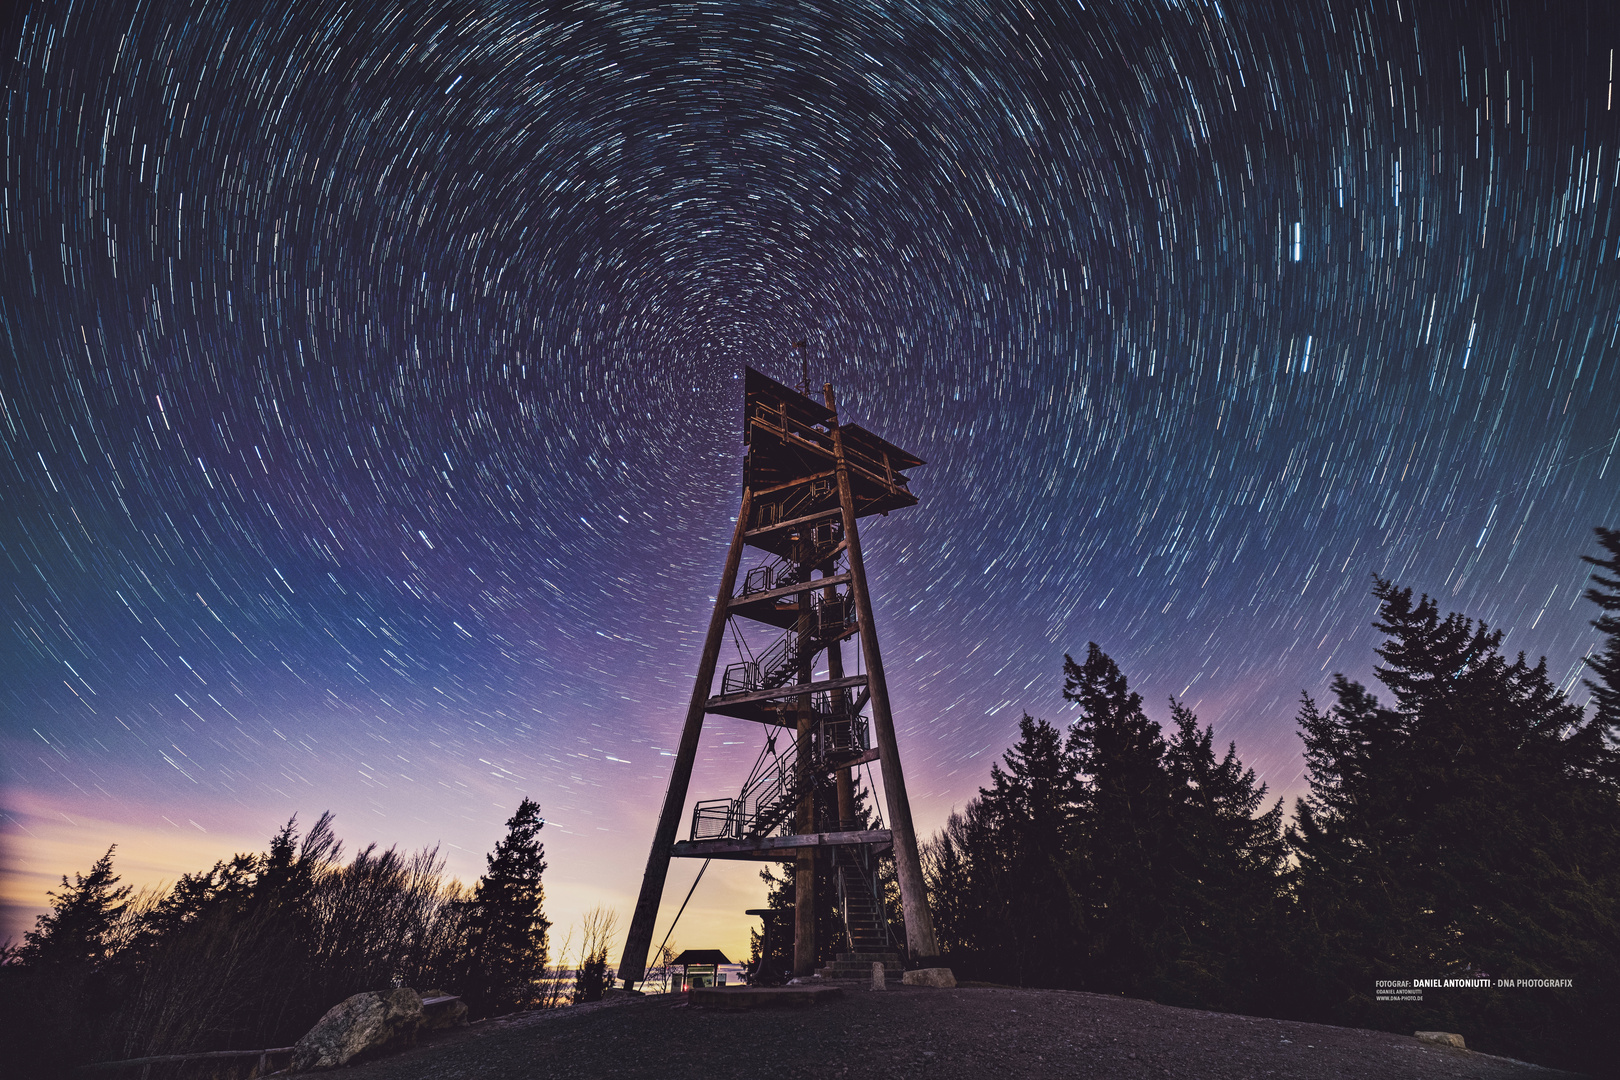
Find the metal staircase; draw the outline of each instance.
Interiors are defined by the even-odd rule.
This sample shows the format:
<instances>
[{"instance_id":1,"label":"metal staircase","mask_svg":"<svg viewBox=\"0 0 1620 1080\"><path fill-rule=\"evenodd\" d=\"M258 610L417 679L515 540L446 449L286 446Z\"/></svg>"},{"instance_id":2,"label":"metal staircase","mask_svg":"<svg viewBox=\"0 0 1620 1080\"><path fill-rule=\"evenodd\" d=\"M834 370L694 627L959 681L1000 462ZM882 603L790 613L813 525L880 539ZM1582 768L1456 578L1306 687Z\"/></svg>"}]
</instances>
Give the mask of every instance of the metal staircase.
<instances>
[{"instance_id":1,"label":"metal staircase","mask_svg":"<svg viewBox=\"0 0 1620 1080\"><path fill-rule=\"evenodd\" d=\"M767 836L789 824L803 794L801 783L791 761L779 758L762 771L758 766L737 797L699 801L694 807L691 838L695 841L720 839L743 840Z\"/></svg>"},{"instance_id":2,"label":"metal staircase","mask_svg":"<svg viewBox=\"0 0 1620 1080\"><path fill-rule=\"evenodd\" d=\"M792 818L804 793L804 784L790 757L768 757L773 747L767 746L737 797L698 801L693 809L691 840L745 840L793 831ZM837 703L829 693L815 696L811 709L815 720L809 784L816 792L830 788L833 782L827 773L869 757L869 728L867 719L846 703L836 712Z\"/></svg>"},{"instance_id":3,"label":"metal staircase","mask_svg":"<svg viewBox=\"0 0 1620 1080\"><path fill-rule=\"evenodd\" d=\"M795 629L788 629L759 654L751 659L729 664L724 669L721 685L721 696L772 689L796 683L805 664L831 644L840 641L856 632L852 609L847 594L838 594L830 599L816 593L810 605L809 632L804 634Z\"/></svg>"},{"instance_id":4,"label":"metal staircase","mask_svg":"<svg viewBox=\"0 0 1620 1080\"><path fill-rule=\"evenodd\" d=\"M850 846L833 848L840 909L851 949L854 953L888 953L894 948L882 904L876 894L878 883L869 848Z\"/></svg>"}]
</instances>

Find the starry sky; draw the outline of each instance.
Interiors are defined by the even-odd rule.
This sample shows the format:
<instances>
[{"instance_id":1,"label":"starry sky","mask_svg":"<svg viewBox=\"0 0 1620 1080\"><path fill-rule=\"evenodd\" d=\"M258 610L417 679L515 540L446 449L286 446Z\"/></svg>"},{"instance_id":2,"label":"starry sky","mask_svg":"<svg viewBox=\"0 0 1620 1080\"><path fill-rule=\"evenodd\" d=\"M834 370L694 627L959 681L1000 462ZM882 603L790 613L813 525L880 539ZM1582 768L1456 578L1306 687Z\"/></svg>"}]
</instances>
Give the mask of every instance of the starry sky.
<instances>
[{"instance_id":1,"label":"starry sky","mask_svg":"<svg viewBox=\"0 0 1620 1080\"><path fill-rule=\"evenodd\" d=\"M5 643L0 652L0 937L28 928L52 882L118 842L125 879L147 885L263 844L282 820L332 809L349 844L441 845L452 872L469 881L525 794L547 814L548 904L559 937L596 903L629 917L740 494L741 369L798 382L790 342L805 340L812 383L835 382L844 414L929 461L912 475L920 506L864 523L863 537L913 806L925 835L976 792L1025 710L1062 721L1061 658L1098 641L1160 715L1180 695L1282 795L1302 787L1295 704L1339 672L1371 678L1374 571L1500 627L1576 696L1594 609L1580 598L1593 525L1620 525L1620 126L1612 89L1617 30L1609 3L1370 0L869 3L73 3L18 3L0 23L0 545ZM714 865L674 937L683 946L740 949L763 890L748 865ZM733 794L762 740L744 721L710 721L691 797ZM659 935L698 868L675 864Z\"/></svg>"}]
</instances>

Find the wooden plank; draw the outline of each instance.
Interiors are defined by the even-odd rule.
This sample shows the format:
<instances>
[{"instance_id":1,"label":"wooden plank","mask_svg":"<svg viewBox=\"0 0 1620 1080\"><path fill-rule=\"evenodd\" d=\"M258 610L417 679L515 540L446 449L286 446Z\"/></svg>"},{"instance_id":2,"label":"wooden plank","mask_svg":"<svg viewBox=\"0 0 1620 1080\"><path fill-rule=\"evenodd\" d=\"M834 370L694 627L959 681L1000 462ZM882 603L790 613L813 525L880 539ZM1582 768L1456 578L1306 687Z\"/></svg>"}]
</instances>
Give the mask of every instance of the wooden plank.
<instances>
[{"instance_id":1,"label":"wooden plank","mask_svg":"<svg viewBox=\"0 0 1620 1080\"><path fill-rule=\"evenodd\" d=\"M849 687L866 685L867 678L864 674L840 679L804 684L795 684L769 689L709 698L705 709L711 711L718 706L734 705L834 690Z\"/></svg>"},{"instance_id":2,"label":"wooden plank","mask_svg":"<svg viewBox=\"0 0 1620 1080\"><path fill-rule=\"evenodd\" d=\"M837 576L812 580L771 590L748 594L733 598L730 607L735 608L746 605L775 600L785 596L812 591L818 588L847 584L851 579L847 572Z\"/></svg>"},{"instance_id":3,"label":"wooden plank","mask_svg":"<svg viewBox=\"0 0 1620 1080\"><path fill-rule=\"evenodd\" d=\"M767 853L776 853L810 848L868 844L887 844L892 842L892 834L888 829L813 833L752 838L745 840L713 840L676 842L671 849L671 856L706 858L745 857Z\"/></svg>"},{"instance_id":4,"label":"wooden plank","mask_svg":"<svg viewBox=\"0 0 1620 1080\"><path fill-rule=\"evenodd\" d=\"M842 512L840 507L836 504L826 510L773 524L752 529L745 534L745 538L751 538L789 529L808 523L820 521L839 516Z\"/></svg>"},{"instance_id":5,"label":"wooden plank","mask_svg":"<svg viewBox=\"0 0 1620 1080\"><path fill-rule=\"evenodd\" d=\"M835 477L835 470L830 469L825 471L800 477L767 487L761 488L755 491L756 499L785 489L822 479L829 479Z\"/></svg>"},{"instance_id":6,"label":"wooden plank","mask_svg":"<svg viewBox=\"0 0 1620 1080\"><path fill-rule=\"evenodd\" d=\"M79 1066L73 1071L81 1072L122 1068L142 1065L212 1059L218 1060L294 1053L296 1046L278 1048L230 1051L199 1052L188 1054L160 1055L139 1058L100 1062Z\"/></svg>"}]
</instances>

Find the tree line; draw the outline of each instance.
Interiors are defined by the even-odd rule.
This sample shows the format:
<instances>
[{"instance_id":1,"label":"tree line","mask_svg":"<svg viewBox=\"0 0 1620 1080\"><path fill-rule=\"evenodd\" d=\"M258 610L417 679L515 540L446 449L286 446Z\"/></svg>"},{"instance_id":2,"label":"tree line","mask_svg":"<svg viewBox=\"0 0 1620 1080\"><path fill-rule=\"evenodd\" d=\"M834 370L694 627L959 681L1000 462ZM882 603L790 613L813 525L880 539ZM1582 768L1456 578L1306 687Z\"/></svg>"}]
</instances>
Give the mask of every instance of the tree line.
<instances>
[{"instance_id":1,"label":"tree line","mask_svg":"<svg viewBox=\"0 0 1620 1080\"><path fill-rule=\"evenodd\" d=\"M486 861L486 872L470 889L444 877L444 862L434 847L409 855L368 845L346 861L329 812L300 836L295 817L276 833L263 853L238 854L208 870L184 875L173 886L137 893L114 872L114 849L51 894L51 907L19 945L0 948L0 1031L11 1076L61 1076L73 1065L103 1060L292 1045L331 1006L353 994L398 985L458 993L474 1017L600 998L609 980L605 962L614 919L600 910L588 914L577 970L548 967L550 921L544 915L542 820L538 803L524 798Z\"/></svg>"},{"instance_id":2,"label":"tree line","mask_svg":"<svg viewBox=\"0 0 1620 1080\"><path fill-rule=\"evenodd\" d=\"M1620 531L1599 528L1600 555L1587 597L1598 605L1601 648L1588 658L1592 711L1570 704L1539 664L1501 654L1502 633L1376 577L1378 678L1385 698L1339 674L1325 703L1302 695L1298 716L1309 786L1289 817L1231 745L1218 754L1211 731L1181 702L1170 702L1168 729L1148 717L1117 664L1093 643L1081 661L1064 658L1064 695L1078 716L1066 730L1027 715L986 787L923 846L936 932L960 978L1131 995L1173 1004L1402 1031L1433 1029L1463 1032L1471 1047L1568 1067L1607 1070L1620 1016ZM1379 983L1460 979L1472 985L1422 989L1422 1001L1399 1000ZM1569 987L1498 985L1509 980L1571 980Z\"/></svg>"}]
</instances>

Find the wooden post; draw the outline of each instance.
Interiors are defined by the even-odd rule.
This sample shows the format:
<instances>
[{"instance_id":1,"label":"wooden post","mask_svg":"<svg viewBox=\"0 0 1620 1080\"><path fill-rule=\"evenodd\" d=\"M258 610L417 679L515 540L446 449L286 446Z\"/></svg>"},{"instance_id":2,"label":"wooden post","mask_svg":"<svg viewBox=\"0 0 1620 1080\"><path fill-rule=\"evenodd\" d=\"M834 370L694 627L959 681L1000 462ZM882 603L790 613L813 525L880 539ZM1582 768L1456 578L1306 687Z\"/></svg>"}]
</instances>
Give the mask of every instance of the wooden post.
<instances>
[{"instance_id":1,"label":"wooden post","mask_svg":"<svg viewBox=\"0 0 1620 1080\"><path fill-rule=\"evenodd\" d=\"M839 829L848 831L856 828L853 773L850 766L842 766L836 772L836 792ZM845 676L841 640L833 640L828 649L829 679L840 680ZM835 713L844 714L849 698L845 688L833 691L832 699ZM824 384L824 399L827 408L836 414L836 406L831 384ZM823 577L836 574L836 559L823 566ZM836 589L828 586L823 597L829 602L836 600ZM851 739L854 733L854 715L849 715Z\"/></svg>"},{"instance_id":2,"label":"wooden post","mask_svg":"<svg viewBox=\"0 0 1620 1080\"><path fill-rule=\"evenodd\" d=\"M806 847L796 853L794 862L795 910L794 975L802 977L813 974L816 960L816 850ZM813 748L814 732L811 694L805 693L797 697L796 750L796 775L801 794L795 816L795 828L802 835L816 832ZM810 684L813 676L813 656L809 644L817 635L813 592L803 592L798 597L797 635L800 659L796 675L801 685ZM813 572L807 556L814 550L814 530L807 528L802 530L796 562L799 581L807 581Z\"/></svg>"},{"instance_id":3,"label":"wooden post","mask_svg":"<svg viewBox=\"0 0 1620 1080\"><path fill-rule=\"evenodd\" d=\"M846 765L836 769L836 789L838 828L846 831L856 829L852 769ZM841 641L834 639L828 646L828 678L835 681L845 677ZM848 690L840 688L831 693L834 714L844 714L848 699ZM830 587L824 591L824 599L830 602L836 600L836 588ZM835 569L829 564L824 570L824 576L831 576ZM851 739L854 732L853 716L848 719Z\"/></svg>"},{"instance_id":4,"label":"wooden post","mask_svg":"<svg viewBox=\"0 0 1620 1080\"><path fill-rule=\"evenodd\" d=\"M686 719L637 902L629 928L618 972L627 989L642 980L675 838L683 812L707 703L713 687L713 680L752 510L752 490L745 487L730 549L727 556Z\"/></svg>"},{"instance_id":5,"label":"wooden post","mask_svg":"<svg viewBox=\"0 0 1620 1080\"><path fill-rule=\"evenodd\" d=\"M908 950L914 960L938 957L939 950L928 906L915 833L900 762L890 706L866 580L857 527L857 511L854 502L841 428L835 419L833 433L837 477L852 588L866 669L872 714L893 840L893 850L907 934ZM833 397L830 383L825 389L830 408Z\"/></svg>"}]
</instances>

